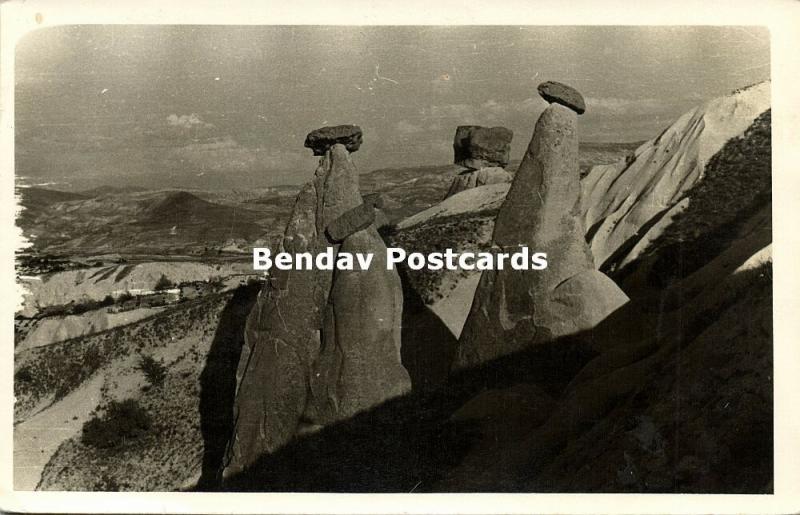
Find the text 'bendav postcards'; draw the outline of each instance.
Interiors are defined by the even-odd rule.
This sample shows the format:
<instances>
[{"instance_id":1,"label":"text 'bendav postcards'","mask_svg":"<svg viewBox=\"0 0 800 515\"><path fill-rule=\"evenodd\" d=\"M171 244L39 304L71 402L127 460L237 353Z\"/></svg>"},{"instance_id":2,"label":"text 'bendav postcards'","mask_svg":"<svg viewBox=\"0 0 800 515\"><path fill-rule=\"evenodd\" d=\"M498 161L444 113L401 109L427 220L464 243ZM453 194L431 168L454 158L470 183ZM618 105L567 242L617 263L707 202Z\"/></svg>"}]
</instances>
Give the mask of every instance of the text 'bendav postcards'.
<instances>
[{"instance_id":1,"label":"text 'bendav postcards'","mask_svg":"<svg viewBox=\"0 0 800 515\"><path fill-rule=\"evenodd\" d=\"M388 247L385 256L379 256L379 261L389 270L394 270L396 264L404 263L411 270L420 270L424 268L431 270L501 270L507 267L516 270L543 270L548 267L547 254L543 252L531 252L528 247L520 246L513 252L457 252L450 248L446 249L442 252L433 252L426 254L415 252L408 253L402 248ZM273 256L270 249L258 247L253 249L253 269L266 271L275 268L281 270L368 270L375 260L375 253L361 253L335 252L334 247L328 247L325 251L315 254L309 252L297 253L279 252Z\"/></svg>"}]
</instances>

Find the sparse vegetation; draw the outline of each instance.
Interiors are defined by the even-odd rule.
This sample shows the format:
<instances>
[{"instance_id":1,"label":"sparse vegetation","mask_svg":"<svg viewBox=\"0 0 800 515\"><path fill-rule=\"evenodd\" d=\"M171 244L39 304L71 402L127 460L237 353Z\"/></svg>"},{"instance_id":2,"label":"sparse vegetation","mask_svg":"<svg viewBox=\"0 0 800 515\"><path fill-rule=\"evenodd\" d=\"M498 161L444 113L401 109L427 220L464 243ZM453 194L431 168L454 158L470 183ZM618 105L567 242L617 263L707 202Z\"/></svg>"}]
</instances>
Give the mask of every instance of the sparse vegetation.
<instances>
[{"instance_id":1,"label":"sparse vegetation","mask_svg":"<svg viewBox=\"0 0 800 515\"><path fill-rule=\"evenodd\" d=\"M17 370L14 376L14 383L29 383L33 380L33 376L30 367L24 366Z\"/></svg>"},{"instance_id":2,"label":"sparse vegetation","mask_svg":"<svg viewBox=\"0 0 800 515\"><path fill-rule=\"evenodd\" d=\"M200 302L177 304L172 309L146 318L134 324L120 326L97 333L31 349L17 356L19 366L18 373L24 369L23 378L30 378L30 381L18 380L14 382L14 394L17 398L15 413L24 413L43 399L52 395L54 400L62 399L103 366L119 357L133 352L146 353L155 347L165 345L175 337L185 337L208 320L229 294L208 295Z\"/></svg>"},{"instance_id":3,"label":"sparse vegetation","mask_svg":"<svg viewBox=\"0 0 800 515\"><path fill-rule=\"evenodd\" d=\"M176 490L186 485L197 471L203 452L203 441L198 405L200 394L200 373L204 368L212 342L216 342L220 314L235 292L230 291L181 304L139 322L100 333L28 351L21 355L20 367L30 367L37 378L32 385L24 386L26 394L16 394L23 405L15 407L19 413L29 414L38 399L46 398L62 375L63 367L57 358L72 360L79 357L86 345L96 345L104 352L105 364L100 373L105 374L106 380L101 391L103 400L108 403L120 397L115 376L130 373L128 356L137 356L133 366L139 368L147 356L157 363L154 370L164 366L168 373L164 383L169 382L170 394L165 396L163 389L150 386L133 391L135 403L150 416L151 427L134 438L127 437L112 447L96 447L85 442L82 433L63 443L51 459L42 478L41 489L132 491ZM169 361L163 362L158 358L166 347L171 348ZM132 395L128 389L121 397ZM15 391L23 386L15 384Z\"/></svg>"},{"instance_id":4,"label":"sparse vegetation","mask_svg":"<svg viewBox=\"0 0 800 515\"><path fill-rule=\"evenodd\" d=\"M60 381L55 389L55 399L58 400L63 398L75 389L84 381L98 370L105 362L103 356L97 347L92 346L87 349L81 359L77 360L68 360L61 373Z\"/></svg>"},{"instance_id":5,"label":"sparse vegetation","mask_svg":"<svg viewBox=\"0 0 800 515\"><path fill-rule=\"evenodd\" d=\"M689 205L686 210L674 217L672 223L664 232L647 250L648 255L658 255L649 278L653 284L665 285L672 281L685 277L701 267L728 245L744 221L771 201L771 111L767 110L755 120L742 136L730 140L710 159L705 168L705 177L688 191Z\"/></svg>"},{"instance_id":6,"label":"sparse vegetation","mask_svg":"<svg viewBox=\"0 0 800 515\"><path fill-rule=\"evenodd\" d=\"M451 216L436 218L424 223L401 230L386 230L382 235L390 245L403 248L408 252L421 252L427 254L433 252L441 252L448 247L458 251L469 251L478 252L490 250L491 238L482 238L481 234L487 224L492 223L497 213L496 209L474 213L470 212ZM469 273L463 270L452 272L442 270L436 271L425 268L418 271L409 271L409 278L425 303L432 303L440 297L439 288L446 273L455 273L463 276Z\"/></svg>"},{"instance_id":7,"label":"sparse vegetation","mask_svg":"<svg viewBox=\"0 0 800 515\"><path fill-rule=\"evenodd\" d=\"M127 439L138 438L147 432L152 426L151 416L132 398L121 402L114 401L110 403L102 417L96 416L84 424L82 431L81 440L84 444L98 448L114 448L125 444Z\"/></svg>"},{"instance_id":8,"label":"sparse vegetation","mask_svg":"<svg viewBox=\"0 0 800 515\"><path fill-rule=\"evenodd\" d=\"M142 356L137 368L143 372L148 381L151 386L157 387L163 384L167 374L167 370L163 363L155 359L151 356Z\"/></svg>"},{"instance_id":9,"label":"sparse vegetation","mask_svg":"<svg viewBox=\"0 0 800 515\"><path fill-rule=\"evenodd\" d=\"M111 295L106 295L102 300L86 300L77 303L73 302L67 304L47 306L39 309L40 316L57 316L78 315L112 305L116 302Z\"/></svg>"}]
</instances>

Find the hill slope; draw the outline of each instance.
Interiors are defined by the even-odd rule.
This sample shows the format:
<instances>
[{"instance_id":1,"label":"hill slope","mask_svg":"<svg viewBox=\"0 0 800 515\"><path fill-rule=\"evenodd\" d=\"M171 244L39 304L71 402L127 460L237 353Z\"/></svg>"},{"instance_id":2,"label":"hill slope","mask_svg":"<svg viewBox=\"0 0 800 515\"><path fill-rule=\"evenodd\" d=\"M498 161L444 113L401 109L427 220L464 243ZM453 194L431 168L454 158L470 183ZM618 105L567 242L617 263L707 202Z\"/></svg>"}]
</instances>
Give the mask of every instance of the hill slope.
<instances>
[{"instance_id":1,"label":"hill slope","mask_svg":"<svg viewBox=\"0 0 800 515\"><path fill-rule=\"evenodd\" d=\"M605 269L615 268L616 263L608 262L613 254L616 262L635 259L636 254L623 256L616 252L622 247L630 248L642 237L646 224L671 207L695 184L703 178L705 168L711 158L720 151L727 141L742 134L758 116L770 107L770 82L764 82L708 102L686 113L657 137L645 143L635 151L632 162L621 161L616 164L596 167L587 175L582 184L584 220L596 264Z\"/></svg>"},{"instance_id":2,"label":"hill slope","mask_svg":"<svg viewBox=\"0 0 800 515\"><path fill-rule=\"evenodd\" d=\"M182 304L139 322L92 335L19 352L15 360L15 430L15 484L17 488L35 488L50 490L175 490L191 486L198 480L208 446L204 444L226 413L218 408L217 396L225 394L225 376L220 371L236 364L241 343L231 328L241 325L258 289L256 285ZM83 441L81 431L88 420L102 418L112 404L124 400L134 401L152 422L148 429L133 437L111 436L108 445L98 446ZM163 371L162 376L141 365L144 357L153 359ZM63 428L57 435L52 432L53 425Z\"/></svg>"},{"instance_id":3,"label":"hill slope","mask_svg":"<svg viewBox=\"0 0 800 515\"><path fill-rule=\"evenodd\" d=\"M189 192L179 191L149 191L103 194L90 198L76 198L60 199L55 195L48 195L46 208L23 210L18 222L37 250L70 255L81 254L123 253L132 254L174 254L202 252L207 247L221 246L229 241L253 241L269 236L271 220L255 209L237 205L225 205L206 201ZM28 194L24 189L21 194L23 206L32 200L25 200Z\"/></svg>"}]
</instances>

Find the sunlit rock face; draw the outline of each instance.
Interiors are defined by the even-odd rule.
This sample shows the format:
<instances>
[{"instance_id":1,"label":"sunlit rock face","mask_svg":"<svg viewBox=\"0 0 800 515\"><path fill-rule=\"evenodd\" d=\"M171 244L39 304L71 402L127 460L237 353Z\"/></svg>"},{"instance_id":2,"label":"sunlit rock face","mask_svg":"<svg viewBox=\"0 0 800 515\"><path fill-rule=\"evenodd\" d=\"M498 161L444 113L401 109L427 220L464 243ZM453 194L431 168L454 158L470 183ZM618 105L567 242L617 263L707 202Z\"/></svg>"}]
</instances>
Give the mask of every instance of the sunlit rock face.
<instances>
[{"instance_id":1,"label":"sunlit rock face","mask_svg":"<svg viewBox=\"0 0 800 515\"><path fill-rule=\"evenodd\" d=\"M333 246L335 251L374 253L375 261L368 270L338 271L316 270L276 270L260 294L246 324L244 345L237 374L238 385L234 410L235 429L229 448L225 475L235 474L257 461L259 457L276 450L296 436L350 416L410 390L410 378L400 362L400 328L402 309L402 292L399 275L385 266L386 248L374 225L373 202L364 203L358 188L358 173L344 144L335 143L324 152L314 177L299 193L281 246L284 251L317 253Z\"/></svg>"},{"instance_id":2,"label":"sunlit rock face","mask_svg":"<svg viewBox=\"0 0 800 515\"><path fill-rule=\"evenodd\" d=\"M470 313L463 328L454 365L456 369L474 366L538 343L546 342L593 327L629 299L612 280L596 270L592 255L584 237L585 232L581 212L581 191L578 161L577 112L559 103L552 103L541 115L535 127L533 137L496 220L493 236L493 247L507 251L521 245L548 254L548 269L541 271L528 271L508 269L484 272L477 289Z\"/></svg>"}]
</instances>

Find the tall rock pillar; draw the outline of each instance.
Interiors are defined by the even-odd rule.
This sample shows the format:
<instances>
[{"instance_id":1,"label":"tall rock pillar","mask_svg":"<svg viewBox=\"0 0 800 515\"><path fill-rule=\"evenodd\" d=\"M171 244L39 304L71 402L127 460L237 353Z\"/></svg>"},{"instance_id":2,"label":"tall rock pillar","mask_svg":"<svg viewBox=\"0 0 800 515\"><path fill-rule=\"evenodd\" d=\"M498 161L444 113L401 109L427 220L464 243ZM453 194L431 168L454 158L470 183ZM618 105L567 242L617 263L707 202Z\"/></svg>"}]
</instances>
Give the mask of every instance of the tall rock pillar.
<instances>
[{"instance_id":1,"label":"tall rock pillar","mask_svg":"<svg viewBox=\"0 0 800 515\"><path fill-rule=\"evenodd\" d=\"M606 276L597 270L585 239L580 207L580 183L578 159L577 114L584 112L583 100L577 91L557 83L543 83L538 90L551 104L538 118L531 141L497 217L493 235L493 245L497 251L512 252L520 246L527 246L534 252L546 252L548 257L548 269L539 271L505 269L484 272L459 341L459 346L454 365L456 369L470 367L533 345L591 328L627 301L627 296Z\"/></svg>"},{"instance_id":2,"label":"tall rock pillar","mask_svg":"<svg viewBox=\"0 0 800 515\"><path fill-rule=\"evenodd\" d=\"M386 248L375 227L374 205L364 202L358 187L358 174L350 156L361 145L361 130L356 126L324 127L309 134L305 144L322 158L312 181L304 186L298 195L279 250L293 253L308 252L315 254L333 246L335 252L374 252L376 262L366 271L275 270L260 294L246 322L245 341L237 373L237 390L234 407L234 429L228 452L225 475L232 475L255 463L259 457L275 451L298 435L350 416L410 390L410 378L400 362L400 330L402 307L402 291L398 273L385 267Z\"/></svg>"}]
</instances>

